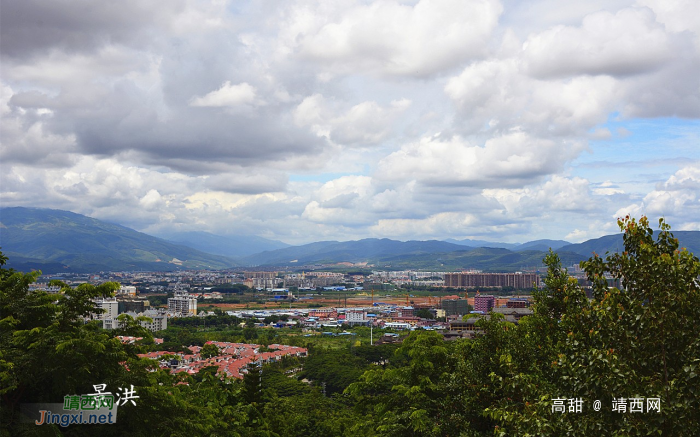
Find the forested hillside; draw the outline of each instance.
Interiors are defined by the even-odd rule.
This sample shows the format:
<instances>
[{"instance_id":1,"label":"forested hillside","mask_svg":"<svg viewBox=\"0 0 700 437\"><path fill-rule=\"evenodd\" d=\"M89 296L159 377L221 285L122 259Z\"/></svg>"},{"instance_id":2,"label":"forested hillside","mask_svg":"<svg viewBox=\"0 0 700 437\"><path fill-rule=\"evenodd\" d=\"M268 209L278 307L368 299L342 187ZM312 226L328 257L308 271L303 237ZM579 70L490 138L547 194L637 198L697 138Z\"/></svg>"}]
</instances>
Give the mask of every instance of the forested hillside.
<instances>
[{"instance_id":1,"label":"forested hillside","mask_svg":"<svg viewBox=\"0 0 700 437\"><path fill-rule=\"evenodd\" d=\"M68 272L86 272L136 270L167 271L183 268L218 269L234 266L235 262L229 258L202 252L182 245L178 245L128 228L67 211L33 208L9 207L0 209L0 247L10 258L11 266L22 270L40 269L45 273Z\"/></svg>"}]
</instances>

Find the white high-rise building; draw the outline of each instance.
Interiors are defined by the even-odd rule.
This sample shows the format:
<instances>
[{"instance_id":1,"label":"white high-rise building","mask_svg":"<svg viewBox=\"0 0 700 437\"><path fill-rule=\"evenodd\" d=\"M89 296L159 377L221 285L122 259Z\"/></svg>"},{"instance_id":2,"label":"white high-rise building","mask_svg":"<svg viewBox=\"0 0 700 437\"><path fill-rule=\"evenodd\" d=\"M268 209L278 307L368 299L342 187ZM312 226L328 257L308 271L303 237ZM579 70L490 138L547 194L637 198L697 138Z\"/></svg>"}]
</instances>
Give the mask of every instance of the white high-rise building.
<instances>
[{"instance_id":1,"label":"white high-rise building","mask_svg":"<svg viewBox=\"0 0 700 437\"><path fill-rule=\"evenodd\" d=\"M95 299L96 306L106 311L101 314L97 314L94 318L100 320L113 319L117 317L118 313L118 303L116 298L104 298L100 299Z\"/></svg>"},{"instance_id":2,"label":"white high-rise building","mask_svg":"<svg viewBox=\"0 0 700 437\"><path fill-rule=\"evenodd\" d=\"M187 316L195 316L197 313L197 301L195 297L189 295L189 293L185 291L176 291L173 298L168 298L168 312L174 315Z\"/></svg>"}]
</instances>

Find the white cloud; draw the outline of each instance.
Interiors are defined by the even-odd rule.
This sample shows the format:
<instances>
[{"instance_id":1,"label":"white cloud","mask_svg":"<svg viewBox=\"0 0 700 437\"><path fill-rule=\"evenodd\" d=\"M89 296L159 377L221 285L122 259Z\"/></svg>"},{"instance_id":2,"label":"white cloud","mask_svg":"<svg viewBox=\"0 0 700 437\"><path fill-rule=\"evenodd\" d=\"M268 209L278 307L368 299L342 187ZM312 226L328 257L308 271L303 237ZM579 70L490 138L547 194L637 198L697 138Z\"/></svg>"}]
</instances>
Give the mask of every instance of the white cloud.
<instances>
[{"instance_id":1,"label":"white cloud","mask_svg":"<svg viewBox=\"0 0 700 437\"><path fill-rule=\"evenodd\" d=\"M3 120L0 124L0 159L6 165L19 162L28 163L33 163L38 166L54 167L67 165L74 161L77 150L77 143L76 136L71 133L55 133L49 128L53 111L47 108L39 107L22 107L15 104L17 94L12 88L3 84L0 88L0 116Z\"/></svg>"},{"instance_id":2,"label":"white cloud","mask_svg":"<svg viewBox=\"0 0 700 437\"><path fill-rule=\"evenodd\" d=\"M532 183L542 176L555 172L561 169L565 161L572 158L580 150L580 146L530 136L526 133L517 131L489 139L481 146L456 136L448 139L437 137L424 138L417 142L408 144L379 162L376 177L380 179L394 181L415 180L427 186L504 187Z\"/></svg>"},{"instance_id":3,"label":"white cloud","mask_svg":"<svg viewBox=\"0 0 700 437\"><path fill-rule=\"evenodd\" d=\"M497 132L516 127L543 135L580 134L603 122L615 107L617 80L604 76L599 77L583 76L565 80L555 80L543 81L529 77L523 70L522 62L515 57L501 60L491 60L475 63L466 68L457 76L450 78L445 87L445 93L455 102L460 112L461 128L468 132L493 131Z\"/></svg>"},{"instance_id":4,"label":"white cloud","mask_svg":"<svg viewBox=\"0 0 700 437\"><path fill-rule=\"evenodd\" d=\"M256 100L256 91L254 87L247 83L242 83L235 85L231 85L230 81L226 81L220 88L201 97L193 97L190 101L190 106L201 107L226 107L253 104Z\"/></svg>"},{"instance_id":5,"label":"white cloud","mask_svg":"<svg viewBox=\"0 0 700 437\"><path fill-rule=\"evenodd\" d=\"M565 235L563 239L572 243L579 243L591 239L599 238L606 235L616 234L620 232L615 220L606 219L604 220L589 220L580 224L581 228L577 228Z\"/></svg>"},{"instance_id":6,"label":"white cloud","mask_svg":"<svg viewBox=\"0 0 700 437\"><path fill-rule=\"evenodd\" d=\"M320 187L311 195L313 199L305 207L302 217L316 223L339 224L354 226L361 224L367 224L372 220L370 212L362 207L373 194L373 190L371 178L364 176L344 176L337 179L327 182Z\"/></svg>"},{"instance_id":7,"label":"white cloud","mask_svg":"<svg viewBox=\"0 0 700 437\"><path fill-rule=\"evenodd\" d=\"M519 189L487 189L483 191L483 196L493 198L499 201L509 213L514 213L514 217L540 217L543 213L564 212L571 212L582 214L595 210L601 206L591 195L589 188L589 181L578 177L570 178L555 175L543 184Z\"/></svg>"},{"instance_id":8,"label":"white cloud","mask_svg":"<svg viewBox=\"0 0 700 437\"><path fill-rule=\"evenodd\" d=\"M461 213L438 213L422 219L382 219L375 225L370 228L375 235L386 237L420 239L430 238L435 235L459 235L471 229L478 223L479 219L472 214L460 212Z\"/></svg>"},{"instance_id":9,"label":"white cloud","mask_svg":"<svg viewBox=\"0 0 700 437\"><path fill-rule=\"evenodd\" d=\"M567 76L584 74L622 76L644 73L660 67L673 56L674 42L661 24L657 23L653 12L646 8L627 8L613 14L609 12L598 12L586 16L580 27L560 26L530 36L524 45L524 57L527 71L536 77Z\"/></svg>"},{"instance_id":10,"label":"white cloud","mask_svg":"<svg viewBox=\"0 0 700 437\"><path fill-rule=\"evenodd\" d=\"M336 102L330 102L320 94L315 94L304 99L293 111L295 123L299 126L308 126L316 135L327 138L338 144L353 146L365 146L379 143L390 135L399 116L410 106L411 102L406 99L392 101L388 106L381 106L375 101L365 101L348 108L344 108Z\"/></svg>"},{"instance_id":11,"label":"white cloud","mask_svg":"<svg viewBox=\"0 0 700 437\"><path fill-rule=\"evenodd\" d=\"M235 172L222 173L204 178L204 184L208 189L233 193L240 193L253 194L279 192L284 191L287 181L287 177L283 173L270 170L263 172L239 169Z\"/></svg>"},{"instance_id":12,"label":"white cloud","mask_svg":"<svg viewBox=\"0 0 700 437\"><path fill-rule=\"evenodd\" d=\"M645 195L641 202L633 203L619 209L615 213L615 217L623 217L629 214L635 217L645 215L651 218L665 217L667 222L671 224L676 229L696 229L700 223L700 163L695 163L682 168L650 192Z\"/></svg>"},{"instance_id":13,"label":"white cloud","mask_svg":"<svg viewBox=\"0 0 700 437\"><path fill-rule=\"evenodd\" d=\"M653 10L656 16L656 20L664 25L667 30L677 33L686 32L695 35L696 48L700 51L700 22L697 18L700 14L700 3L694 0L637 0L638 3L647 7Z\"/></svg>"},{"instance_id":14,"label":"white cloud","mask_svg":"<svg viewBox=\"0 0 700 437\"><path fill-rule=\"evenodd\" d=\"M150 189L139 201L139 204L143 207L147 209L151 209L156 207L163 206L162 197L158 191L154 189Z\"/></svg>"},{"instance_id":15,"label":"white cloud","mask_svg":"<svg viewBox=\"0 0 700 437\"><path fill-rule=\"evenodd\" d=\"M283 44L303 58L317 61L331 72L348 73L363 70L389 76L427 76L455 66L467 60L483 56L502 9L500 3L494 0L420 0L414 5L402 4L395 1L379 1L366 4L359 2L348 2L339 8L329 8L327 4L310 5L306 4L290 8L287 27L282 34Z\"/></svg>"}]
</instances>

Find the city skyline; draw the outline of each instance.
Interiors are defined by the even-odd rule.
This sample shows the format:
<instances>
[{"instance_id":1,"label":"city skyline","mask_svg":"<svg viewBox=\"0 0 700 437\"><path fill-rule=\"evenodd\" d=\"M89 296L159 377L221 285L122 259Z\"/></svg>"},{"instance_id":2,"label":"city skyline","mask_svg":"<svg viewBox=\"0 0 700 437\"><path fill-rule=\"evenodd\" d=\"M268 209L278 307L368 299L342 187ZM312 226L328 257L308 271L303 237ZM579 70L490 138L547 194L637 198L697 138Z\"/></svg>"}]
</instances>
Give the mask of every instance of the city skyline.
<instances>
[{"instance_id":1,"label":"city skyline","mask_svg":"<svg viewBox=\"0 0 700 437\"><path fill-rule=\"evenodd\" d=\"M268 3L213 1L150 2L133 0L116 4L86 2L2 2L0 88L0 200L3 206L27 206L68 210L156 235L166 231L203 231L225 235L256 235L296 245L315 241L389 238L398 240L473 239L511 243L547 238L577 242L619 232L614 219L623 215L662 217L676 230L700 230L700 22L700 4L687 0L670 3L658 0L573 2L492 0L442 1L362 1Z\"/></svg>"}]
</instances>

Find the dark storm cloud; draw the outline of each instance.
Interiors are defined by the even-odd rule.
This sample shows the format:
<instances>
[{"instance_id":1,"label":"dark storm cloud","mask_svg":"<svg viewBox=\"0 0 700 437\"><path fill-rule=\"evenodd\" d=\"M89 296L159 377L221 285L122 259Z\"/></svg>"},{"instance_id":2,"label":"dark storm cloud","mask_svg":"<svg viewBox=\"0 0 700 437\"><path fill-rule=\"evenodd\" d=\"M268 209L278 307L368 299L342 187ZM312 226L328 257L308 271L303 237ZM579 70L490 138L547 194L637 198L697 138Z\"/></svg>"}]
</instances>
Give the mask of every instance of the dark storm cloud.
<instances>
[{"instance_id":1,"label":"dark storm cloud","mask_svg":"<svg viewBox=\"0 0 700 437\"><path fill-rule=\"evenodd\" d=\"M91 51L105 44L134 44L147 45L149 38L146 29L165 25L170 18L184 6L184 1L178 0L163 2L146 2L135 0L106 1L78 0L23 0L21 1L3 1L0 17L0 49L4 55L14 58L29 58L52 49L73 52Z\"/></svg>"},{"instance_id":2,"label":"dark storm cloud","mask_svg":"<svg viewBox=\"0 0 700 437\"><path fill-rule=\"evenodd\" d=\"M108 156L135 149L144 156L144 162L153 165L162 165L182 171L197 173L208 173L207 166L216 171L219 164L249 166L269 161L282 161L296 154L320 153L323 146L323 140L313 135L297 130L275 118L274 114L253 119L238 115L232 115L214 108L193 108L183 110L168 121L160 121L153 113L141 118L128 116L93 120L73 119L79 146L83 153Z\"/></svg>"},{"instance_id":3,"label":"dark storm cloud","mask_svg":"<svg viewBox=\"0 0 700 437\"><path fill-rule=\"evenodd\" d=\"M283 162L292 157L320 155L327 141L292 123L289 113L295 102L290 102L281 79L271 79L269 69L257 62L257 54L246 52L234 25L206 27L206 18L192 18L195 28L200 21L203 29L184 38L178 32L189 32L187 24L168 22L183 4L169 4L161 9L160 3L127 2L119 5L85 2L56 3L26 2L3 9L3 43L9 47L3 53L8 77L20 83L30 76L52 92L35 90L17 90L8 102L19 122L28 128L27 111L48 108L52 115L41 120L41 132L54 139L50 146L56 153L73 152L101 157L129 154L145 164L169 167L186 173L205 174L230 171L232 166L252 166L262 163ZM219 89L224 83L245 84L256 95L253 101L214 107L192 106L193 101ZM15 149L25 147L18 142L6 146L8 162L30 163L32 156ZM48 51L41 68L21 57ZM73 142L64 141L63 149L55 147L56 135L73 137ZM72 51L96 51L89 56L75 55ZM149 31L160 27L171 31L158 34ZM133 47L114 46L126 42Z\"/></svg>"}]
</instances>

